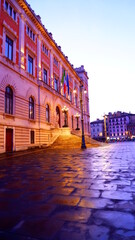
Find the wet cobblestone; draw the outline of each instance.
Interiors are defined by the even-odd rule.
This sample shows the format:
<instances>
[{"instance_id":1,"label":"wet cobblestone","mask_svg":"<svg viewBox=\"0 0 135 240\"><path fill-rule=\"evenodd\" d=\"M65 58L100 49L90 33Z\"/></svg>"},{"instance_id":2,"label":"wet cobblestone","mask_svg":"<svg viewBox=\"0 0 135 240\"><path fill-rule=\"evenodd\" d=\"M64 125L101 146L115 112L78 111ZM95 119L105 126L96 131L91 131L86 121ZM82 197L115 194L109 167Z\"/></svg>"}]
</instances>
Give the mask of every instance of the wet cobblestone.
<instances>
[{"instance_id":1,"label":"wet cobblestone","mask_svg":"<svg viewBox=\"0 0 135 240\"><path fill-rule=\"evenodd\" d=\"M28 154L22 154L15 153L7 156L5 155L0 156L0 240L68 240L135 240L135 146L134 142L123 143L111 144L103 147L87 149L84 151L77 149L64 151L55 149L51 150L45 149L34 151Z\"/></svg>"}]
</instances>

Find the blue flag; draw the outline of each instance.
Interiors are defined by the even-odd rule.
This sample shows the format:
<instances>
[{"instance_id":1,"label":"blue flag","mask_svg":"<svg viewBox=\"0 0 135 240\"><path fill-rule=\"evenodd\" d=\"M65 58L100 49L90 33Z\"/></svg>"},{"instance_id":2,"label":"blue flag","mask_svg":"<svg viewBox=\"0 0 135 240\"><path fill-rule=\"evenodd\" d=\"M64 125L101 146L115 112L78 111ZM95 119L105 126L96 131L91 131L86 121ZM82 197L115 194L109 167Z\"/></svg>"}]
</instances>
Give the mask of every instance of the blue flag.
<instances>
[{"instance_id":1,"label":"blue flag","mask_svg":"<svg viewBox=\"0 0 135 240\"><path fill-rule=\"evenodd\" d=\"M66 79L66 83L68 90L68 96L69 94L69 80L68 75L67 73Z\"/></svg>"}]
</instances>

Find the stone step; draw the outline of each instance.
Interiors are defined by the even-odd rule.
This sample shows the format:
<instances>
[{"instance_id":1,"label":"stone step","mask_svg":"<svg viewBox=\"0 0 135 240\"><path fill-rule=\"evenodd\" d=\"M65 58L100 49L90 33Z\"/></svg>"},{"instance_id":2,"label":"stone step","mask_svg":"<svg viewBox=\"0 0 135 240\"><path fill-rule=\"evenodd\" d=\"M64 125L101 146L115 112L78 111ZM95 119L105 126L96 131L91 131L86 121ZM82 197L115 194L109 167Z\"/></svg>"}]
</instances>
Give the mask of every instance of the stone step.
<instances>
[{"instance_id":1,"label":"stone step","mask_svg":"<svg viewBox=\"0 0 135 240\"><path fill-rule=\"evenodd\" d=\"M81 146L82 138L78 136L70 134L68 135L60 135L56 140L51 146L51 148L78 148L76 147L80 148ZM95 147L95 146L99 146L100 144L97 143L99 142L94 141L88 137L86 135L85 140L86 145Z\"/></svg>"}]
</instances>

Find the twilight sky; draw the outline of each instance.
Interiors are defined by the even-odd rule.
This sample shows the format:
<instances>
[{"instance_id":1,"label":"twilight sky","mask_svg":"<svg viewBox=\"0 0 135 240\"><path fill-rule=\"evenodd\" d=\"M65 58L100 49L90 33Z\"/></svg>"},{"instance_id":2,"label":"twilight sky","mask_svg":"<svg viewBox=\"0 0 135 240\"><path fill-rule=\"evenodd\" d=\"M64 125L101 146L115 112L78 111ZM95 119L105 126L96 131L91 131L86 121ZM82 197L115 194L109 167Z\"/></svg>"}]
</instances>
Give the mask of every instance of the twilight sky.
<instances>
[{"instance_id":1,"label":"twilight sky","mask_svg":"<svg viewBox=\"0 0 135 240\"><path fill-rule=\"evenodd\" d=\"M54 40L60 45L64 54L68 56L69 61L76 67L83 65L88 74L89 82L90 119L93 121L102 117L104 113L120 111L135 113L135 0L54 0L27 0L36 14L39 14L43 23L50 33L52 32Z\"/></svg>"}]
</instances>

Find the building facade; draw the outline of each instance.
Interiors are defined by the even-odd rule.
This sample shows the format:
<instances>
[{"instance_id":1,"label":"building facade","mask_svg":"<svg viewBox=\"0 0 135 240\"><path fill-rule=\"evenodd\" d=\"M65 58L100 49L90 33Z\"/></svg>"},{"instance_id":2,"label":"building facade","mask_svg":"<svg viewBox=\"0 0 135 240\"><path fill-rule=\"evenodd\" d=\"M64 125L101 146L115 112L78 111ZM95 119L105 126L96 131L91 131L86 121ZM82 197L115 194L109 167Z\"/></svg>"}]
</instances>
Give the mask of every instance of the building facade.
<instances>
[{"instance_id":1,"label":"building facade","mask_svg":"<svg viewBox=\"0 0 135 240\"><path fill-rule=\"evenodd\" d=\"M82 94L83 101L84 125L85 134L90 134L90 125L88 83L88 76L83 66L79 68L75 69L64 54L53 38L52 34L48 32L48 31L42 23L39 15L36 15L27 2L20 0L0 0L0 86L0 153L4 152L20 150L51 143L57 136L64 125L69 127L71 131L76 128L76 114L81 116L80 101L80 94ZM79 124L81 127L81 117L78 118ZM81 93L80 86L84 86ZM60 81L63 79L64 83Z\"/></svg>"},{"instance_id":2,"label":"building facade","mask_svg":"<svg viewBox=\"0 0 135 240\"><path fill-rule=\"evenodd\" d=\"M130 137L133 134L134 128L133 126L135 122L135 114L134 114L123 112L118 111L114 113L109 113L109 114L104 116L104 122L105 136L106 140L110 141L121 140L128 140L130 134ZM132 128L132 132L131 130Z\"/></svg>"},{"instance_id":3,"label":"building facade","mask_svg":"<svg viewBox=\"0 0 135 240\"><path fill-rule=\"evenodd\" d=\"M104 131L104 120L97 119L97 120L90 123L91 127L91 138L92 138L98 141L103 141L105 140Z\"/></svg>"}]
</instances>

